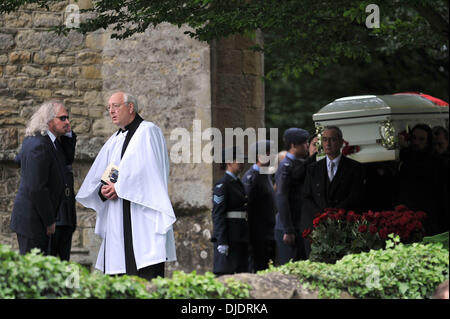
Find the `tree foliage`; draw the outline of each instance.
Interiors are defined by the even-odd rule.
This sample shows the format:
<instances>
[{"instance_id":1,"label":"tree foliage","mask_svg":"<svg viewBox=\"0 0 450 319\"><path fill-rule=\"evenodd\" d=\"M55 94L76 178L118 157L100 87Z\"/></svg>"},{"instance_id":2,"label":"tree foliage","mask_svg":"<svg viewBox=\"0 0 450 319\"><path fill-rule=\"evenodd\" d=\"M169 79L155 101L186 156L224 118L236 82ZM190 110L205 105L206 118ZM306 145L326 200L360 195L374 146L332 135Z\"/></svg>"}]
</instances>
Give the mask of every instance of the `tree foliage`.
<instances>
[{"instance_id":1,"label":"tree foliage","mask_svg":"<svg viewBox=\"0 0 450 319\"><path fill-rule=\"evenodd\" d=\"M185 32L190 36L202 41L211 41L237 33L252 36L257 28L274 37L255 48L275 57L269 76L279 74L286 76L312 72L318 68L335 63L341 58L346 58L369 61L376 48L366 45L368 37L380 40L376 47L389 51L394 51L406 46L410 48L423 48L439 51L444 45L448 48L448 0L378 0L377 4L380 10L380 28L370 29L366 27L367 7L372 1L341 0L327 1L304 0L140 0L93 0L93 8L81 11L86 14L80 26L77 30L84 33L100 29L112 29L114 38L127 38L136 33L144 32L148 27L167 22L177 26L188 25L191 29ZM36 3L44 7L53 1L37 0L5 0L0 3L0 13L15 11L23 4ZM59 33L69 31L65 24L55 28ZM284 52L294 52L288 58Z\"/></svg>"}]
</instances>

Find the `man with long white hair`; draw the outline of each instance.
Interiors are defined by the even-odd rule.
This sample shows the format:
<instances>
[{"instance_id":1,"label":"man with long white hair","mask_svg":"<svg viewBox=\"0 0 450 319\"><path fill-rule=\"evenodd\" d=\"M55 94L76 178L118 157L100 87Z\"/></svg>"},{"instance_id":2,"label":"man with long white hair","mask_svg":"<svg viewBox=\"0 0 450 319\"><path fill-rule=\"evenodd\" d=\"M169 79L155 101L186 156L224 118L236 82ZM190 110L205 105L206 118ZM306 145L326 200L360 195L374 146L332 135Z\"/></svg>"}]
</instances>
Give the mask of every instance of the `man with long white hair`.
<instances>
[{"instance_id":1,"label":"man with long white hair","mask_svg":"<svg viewBox=\"0 0 450 319\"><path fill-rule=\"evenodd\" d=\"M69 209L70 203L69 197L73 195L73 180L68 179L67 165L72 163L75 150L75 138L72 134L68 114L62 102L54 100L43 103L32 116L26 127L25 136L20 153L16 156L16 162L20 165L21 175L20 184L16 197L12 214L10 227L17 235L20 253L24 254L37 247L46 254L59 255L63 259L69 260L72 230L67 234L59 231L59 225L64 226L68 223L74 226L75 221L72 215L75 212ZM63 141L63 135L68 135L69 141ZM64 252L61 256L62 245ZM58 233L54 233L58 227Z\"/></svg>"},{"instance_id":2,"label":"man with long white hair","mask_svg":"<svg viewBox=\"0 0 450 319\"><path fill-rule=\"evenodd\" d=\"M110 97L106 108L114 124L120 129L112 135L101 149L78 192L76 198L83 206L96 210L97 216L95 232L103 239L97 259L96 268L110 275L121 274L136 275L149 280L157 276L164 277L165 262L176 260L173 230L172 226L176 219L168 194L169 159L164 137L160 128L153 123L144 120L139 116L137 100L127 93L117 92Z\"/></svg>"}]
</instances>

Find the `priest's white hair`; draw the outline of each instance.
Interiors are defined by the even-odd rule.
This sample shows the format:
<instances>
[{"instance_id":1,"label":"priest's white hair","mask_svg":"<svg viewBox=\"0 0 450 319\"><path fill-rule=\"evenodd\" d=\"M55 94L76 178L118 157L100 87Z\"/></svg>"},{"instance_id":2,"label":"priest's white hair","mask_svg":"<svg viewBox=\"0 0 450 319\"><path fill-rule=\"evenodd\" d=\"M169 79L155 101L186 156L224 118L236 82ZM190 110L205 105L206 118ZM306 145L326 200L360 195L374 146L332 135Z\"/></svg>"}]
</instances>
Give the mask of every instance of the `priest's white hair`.
<instances>
[{"instance_id":1,"label":"priest's white hair","mask_svg":"<svg viewBox=\"0 0 450 319\"><path fill-rule=\"evenodd\" d=\"M43 103L39 108L32 116L30 120L27 125L25 132L25 137L29 136L33 136L39 134L43 135L47 135L47 131L49 128L48 124L56 115L60 107L64 107L63 103L58 100L51 100Z\"/></svg>"},{"instance_id":2,"label":"priest's white hair","mask_svg":"<svg viewBox=\"0 0 450 319\"><path fill-rule=\"evenodd\" d=\"M137 113L138 111L138 103L136 98L130 94L128 93L123 93L124 101L124 103L132 103L134 106L134 112Z\"/></svg>"}]
</instances>

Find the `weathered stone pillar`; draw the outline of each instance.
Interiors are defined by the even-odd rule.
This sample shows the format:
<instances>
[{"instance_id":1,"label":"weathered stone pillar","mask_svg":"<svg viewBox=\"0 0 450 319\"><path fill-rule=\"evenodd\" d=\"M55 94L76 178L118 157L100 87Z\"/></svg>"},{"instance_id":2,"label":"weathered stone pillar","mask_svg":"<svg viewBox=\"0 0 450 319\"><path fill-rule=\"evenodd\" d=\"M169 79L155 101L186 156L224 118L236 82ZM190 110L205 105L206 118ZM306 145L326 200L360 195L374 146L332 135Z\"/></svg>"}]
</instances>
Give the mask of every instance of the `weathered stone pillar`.
<instances>
[{"instance_id":1,"label":"weathered stone pillar","mask_svg":"<svg viewBox=\"0 0 450 319\"><path fill-rule=\"evenodd\" d=\"M262 44L263 38L262 33L258 31L254 40L238 35L234 35L219 41L215 41L211 47L212 91L212 124L221 130L224 144L225 128L241 128L244 130L248 128L252 128L256 129L265 127L264 122L264 84L262 78L264 75L264 67L263 54L249 49L256 44ZM223 174L218 165L214 165L214 180L220 178ZM247 145L245 150L246 154Z\"/></svg>"}]
</instances>

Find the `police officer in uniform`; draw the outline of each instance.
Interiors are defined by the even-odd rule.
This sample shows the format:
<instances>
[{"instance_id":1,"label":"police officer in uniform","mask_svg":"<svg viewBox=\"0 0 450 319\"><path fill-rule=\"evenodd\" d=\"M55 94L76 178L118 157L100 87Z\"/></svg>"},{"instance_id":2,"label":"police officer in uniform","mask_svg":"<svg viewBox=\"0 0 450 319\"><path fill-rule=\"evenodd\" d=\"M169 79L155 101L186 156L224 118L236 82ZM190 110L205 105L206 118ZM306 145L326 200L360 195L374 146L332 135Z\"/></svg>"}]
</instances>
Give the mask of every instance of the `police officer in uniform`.
<instances>
[{"instance_id":1,"label":"police officer in uniform","mask_svg":"<svg viewBox=\"0 0 450 319\"><path fill-rule=\"evenodd\" d=\"M212 212L213 230L212 240L214 248L214 260L213 271L215 275L231 274L248 271L248 248L249 236L247 206L247 196L243 185L238 176L242 171L244 166L243 162L246 158L237 147L225 149L222 153L222 161L221 168L225 170L224 176L218 180L213 189L213 208Z\"/></svg>"},{"instance_id":2,"label":"police officer in uniform","mask_svg":"<svg viewBox=\"0 0 450 319\"><path fill-rule=\"evenodd\" d=\"M258 272L256 271L267 269L270 260L275 261L275 249L274 232L276 208L275 203L275 194L273 185L269 171L271 149L273 142L265 140L252 145L251 150L257 154L257 161L244 175L242 180L248 196L248 206L250 239L250 263L249 272ZM260 169L264 167L267 171Z\"/></svg>"},{"instance_id":3,"label":"police officer in uniform","mask_svg":"<svg viewBox=\"0 0 450 319\"><path fill-rule=\"evenodd\" d=\"M309 134L306 130L299 128L291 128L285 131L283 138L285 147L287 151L286 156L279 166L275 176L276 186L276 204L278 212L276 218L275 233L278 255L278 262L281 266L286 263L291 259L294 261L306 259L306 256L302 236L300 230L301 226L300 222L302 201L301 198L302 188L306 175L306 167L315 159L308 156L308 144Z\"/></svg>"}]
</instances>

